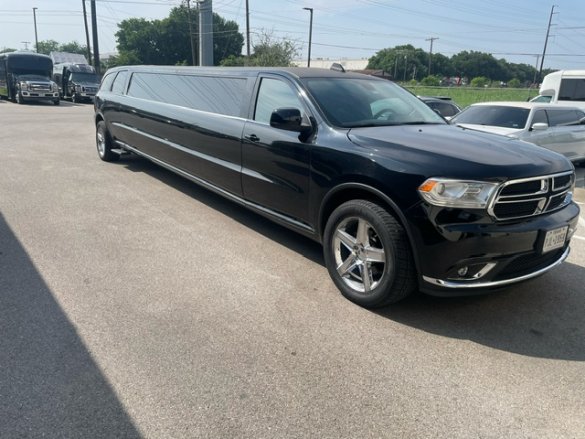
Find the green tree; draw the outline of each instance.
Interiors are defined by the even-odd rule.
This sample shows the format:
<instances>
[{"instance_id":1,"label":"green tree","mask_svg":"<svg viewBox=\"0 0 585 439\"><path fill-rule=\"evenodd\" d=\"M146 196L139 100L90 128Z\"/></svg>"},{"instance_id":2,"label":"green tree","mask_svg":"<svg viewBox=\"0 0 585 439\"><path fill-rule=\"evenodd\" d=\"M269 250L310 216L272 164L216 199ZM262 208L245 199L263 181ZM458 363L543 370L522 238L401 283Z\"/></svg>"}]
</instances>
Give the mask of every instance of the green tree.
<instances>
[{"instance_id":1,"label":"green tree","mask_svg":"<svg viewBox=\"0 0 585 439\"><path fill-rule=\"evenodd\" d=\"M452 56L452 62L453 66L458 76L465 77L479 77L484 76L492 80L496 80L503 81L507 80L506 73L503 67L491 54L473 51L464 51Z\"/></svg>"},{"instance_id":2,"label":"green tree","mask_svg":"<svg viewBox=\"0 0 585 439\"><path fill-rule=\"evenodd\" d=\"M369 59L367 69L381 69L391 74L395 80L405 80L422 78L428 75L428 53L422 49L409 45L403 45L392 48L383 49L377 52L373 57Z\"/></svg>"},{"instance_id":3,"label":"green tree","mask_svg":"<svg viewBox=\"0 0 585 439\"><path fill-rule=\"evenodd\" d=\"M78 42L74 41L67 43L60 43L54 40L44 40L38 42L38 53L48 55L52 52L64 52L81 54L87 56L87 46L79 44Z\"/></svg>"},{"instance_id":4,"label":"green tree","mask_svg":"<svg viewBox=\"0 0 585 439\"><path fill-rule=\"evenodd\" d=\"M441 78L437 76L431 76L433 75L425 77L421 80L421 84L425 86L440 86L441 80Z\"/></svg>"},{"instance_id":5,"label":"green tree","mask_svg":"<svg viewBox=\"0 0 585 439\"><path fill-rule=\"evenodd\" d=\"M514 78L510 80L509 80L507 84L508 84L508 87L513 88L520 88L522 84L520 80L518 78Z\"/></svg>"},{"instance_id":6,"label":"green tree","mask_svg":"<svg viewBox=\"0 0 585 439\"><path fill-rule=\"evenodd\" d=\"M174 65L193 63L191 45L189 37L189 11L185 5L181 5L172 9L168 17L160 20L146 20L142 18L132 18L121 22L116 36L119 55L113 60L116 64L122 60L132 64ZM214 63L218 66L223 58L240 55L243 44L243 35L239 32L237 23L229 21L214 13L213 17L214 47ZM197 44L198 17L192 10L191 17L193 34L193 43Z\"/></svg>"},{"instance_id":7,"label":"green tree","mask_svg":"<svg viewBox=\"0 0 585 439\"><path fill-rule=\"evenodd\" d=\"M39 53L43 54L48 55L53 51L58 51L60 45L58 41L52 40L44 40L38 42L37 51Z\"/></svg>"},{"instance_id":8,"label":"green tree","mask_svg":"<svg viewBox=\"0 0 585 439\"><path fill-rule=\"evenodd\" d=\"M17 50L15 49L9 48L3 47L4 48L0 48L0 53L4 53L13 52Z\"/></svg>"},{"instance_id":9,"label":"green tree","mask_svg":"<svg viewBox=\"0 0 585 439\"><path fill-rule=\"evenodd\" d=\"M486 77L482 76L479 76L472 79L470 85L473 87L485 87L489 85L490 83L490 79Z\"/></svg>"},{"instance_id":10,"label":"green tree","mask_svg":"<svg viewBox=\"0 0 585 439\"><path fill-rule=\"evenodd\" d=\"M253 48L253 52L248 60L246 56L231 56L223 60L221 66L261 66L284 67L293 66L293 60L299 55L299 47L297 43L287 38L276 40L271 32L262 31L260 34L257 41L252 44Z\"/></svg>"}]
</instances>

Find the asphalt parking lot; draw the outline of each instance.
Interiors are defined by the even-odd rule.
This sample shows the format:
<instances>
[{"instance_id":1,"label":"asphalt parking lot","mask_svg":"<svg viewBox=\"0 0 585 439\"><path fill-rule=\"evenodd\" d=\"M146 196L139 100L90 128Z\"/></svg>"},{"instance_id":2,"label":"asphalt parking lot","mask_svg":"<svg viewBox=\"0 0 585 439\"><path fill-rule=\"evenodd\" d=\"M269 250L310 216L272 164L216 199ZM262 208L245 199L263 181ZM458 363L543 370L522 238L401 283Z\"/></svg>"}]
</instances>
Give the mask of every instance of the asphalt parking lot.
<instances>
[{"instance_id":1,"label":"asphalt parking lot","mask_svg":"<svg viewBox=\"0 0 585 439\"><path fill-rule=\"evenodd\" d=\"M319 246L144 160L132 156L114 164L99 161L95 150L92 105L18 105L0 100L0 437L131 438L582 438L585 431L585 332L583 316L585 305L585 212L582 217L566 263L542 277L488 296L442 299L421 295L375 313L358 307L343 299L327 276ZM585 211L585 189L579 189L576 197ZM585 168L579 167L579 186L585 187Z\"/></svg>"}]
</instances>

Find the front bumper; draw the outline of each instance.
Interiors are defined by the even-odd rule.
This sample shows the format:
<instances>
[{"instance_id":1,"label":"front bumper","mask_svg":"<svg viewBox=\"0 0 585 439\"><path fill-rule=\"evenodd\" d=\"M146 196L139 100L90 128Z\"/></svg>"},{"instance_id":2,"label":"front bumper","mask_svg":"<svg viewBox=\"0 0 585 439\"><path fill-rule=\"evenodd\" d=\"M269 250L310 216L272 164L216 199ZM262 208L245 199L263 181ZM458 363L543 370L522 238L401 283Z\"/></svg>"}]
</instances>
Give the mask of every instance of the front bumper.
<instances>
[{"instance_id":1,"label":"front bumper","mask_svg":"<svg viewBox=\"0 0 585 439\"><path fill-rule=\"evenodd\" d=\"M555 212L512 222L488 222L437 224L430 221L421 206L411 228L420 276L419 282L421 291L436 295L447 296L465 295L484 292L527 280L542 275L562 263L570 253L569 242L576 229L579 216L579 208L574 202L564 208ZM546 233L567 227L567 233L560 247L543 252Z\"/></svg>"},{"instance_id":2,"label":"front bumper","mask_svg":"<svg viewBox=\"0 0 585 439\"><path fill-rule=\"evenodd\" d=\"M56 92L26 91L21 91L21 95L24 99L31 100L52 100L59 99L59 94L60 93Z\"/></svg>"}]
</instances>

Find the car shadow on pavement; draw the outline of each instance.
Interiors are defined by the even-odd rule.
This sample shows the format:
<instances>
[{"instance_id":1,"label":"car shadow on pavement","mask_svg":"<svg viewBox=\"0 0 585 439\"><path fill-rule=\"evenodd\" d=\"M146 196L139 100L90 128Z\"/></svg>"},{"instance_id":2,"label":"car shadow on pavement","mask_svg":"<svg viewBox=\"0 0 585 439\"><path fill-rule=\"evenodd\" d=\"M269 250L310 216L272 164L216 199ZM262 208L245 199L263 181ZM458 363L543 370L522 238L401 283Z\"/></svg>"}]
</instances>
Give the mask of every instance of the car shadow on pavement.
<instances>
[{"instance_id":1,"label":"car shadow on pavement","mask_svg":"<svg viewBox=\"0 0 585 439\"><path fill-rule=\"evenodd\" d=\"M469 340L493 348L528 356L579 361L585 361L585 327L582 323L585 306L585 296L582 292L585 268L567 262L547 274L535 280L485 295L468 297L440 298L417 294L407 300L373 312L379 315L397 322L446 337ZM117 162L134 172L143 172L195 199L318 264L324 265L321 246L315 242L266 219L147 160L134 156L128 156Z\"/></svg>"},{"instance_id":2,"label":"car shadow on pavement","mask_svg":"<svg viewBox=\"0 0 585 439\"><path fill-rule=\"evenodd\" d=\"M275 223L254 212L192 182L145 159L135 156L125 156L117 163L134 172L144 172L190 197L235 220L241 224L294 251L308 259L324 266L324 262L321 246L314 241Z\"/></svg>"},{"instance_id":3,"label":"car shadow on pavement","mask_svg":"<svg viewBox=\"0 0 585 439\"><path fill-rule=\"evenodd\" d=\"M7 223L0 213L0 371L0 438L30 437L69 438L137 438L141 436L77 333L74 326L62 309Z\"/></svg>"},{"instance_id":4,"label":"car shadow on pavement","mask_svg":"<svg viewBox=\"0 0 585 439\"><path fill-rule=\"evenodd\" d=\"M445 298L433 297L421 294L384 309L375 312L380 315L397 322L445 337L467 340L495 349L532 357L577 361L585 361L585 329L583 313L585 309L585 294L582 287L585 276L585 268L568 261L550 272L536 279L492 293L480 296Z\"/></svg>"}]
</instances>

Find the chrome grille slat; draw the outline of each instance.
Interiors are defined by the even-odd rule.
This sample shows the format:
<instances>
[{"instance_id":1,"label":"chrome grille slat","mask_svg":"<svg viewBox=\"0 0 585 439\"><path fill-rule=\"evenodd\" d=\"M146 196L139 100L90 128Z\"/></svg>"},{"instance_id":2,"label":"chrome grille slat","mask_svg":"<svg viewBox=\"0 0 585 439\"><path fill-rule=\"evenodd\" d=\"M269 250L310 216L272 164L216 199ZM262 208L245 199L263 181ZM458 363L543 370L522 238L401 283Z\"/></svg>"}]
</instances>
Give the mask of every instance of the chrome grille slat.
<instances>
[{"instance_id":1,"label":"chrome grille slat","mask_svg":"<svg viewBox=\"0 0 585 439\"><path fill-rule=\"evenodd\" d=\"M508 181L502 184L488 208L489 214L499 220L509 220L529 217L553 211L562 208L571 201L571 194L570 190L574 182L574 171L556 174Z\"/></svg>"}]
</instances>

